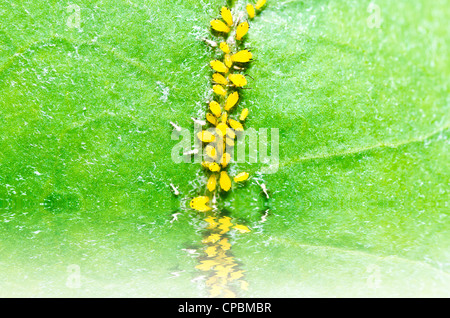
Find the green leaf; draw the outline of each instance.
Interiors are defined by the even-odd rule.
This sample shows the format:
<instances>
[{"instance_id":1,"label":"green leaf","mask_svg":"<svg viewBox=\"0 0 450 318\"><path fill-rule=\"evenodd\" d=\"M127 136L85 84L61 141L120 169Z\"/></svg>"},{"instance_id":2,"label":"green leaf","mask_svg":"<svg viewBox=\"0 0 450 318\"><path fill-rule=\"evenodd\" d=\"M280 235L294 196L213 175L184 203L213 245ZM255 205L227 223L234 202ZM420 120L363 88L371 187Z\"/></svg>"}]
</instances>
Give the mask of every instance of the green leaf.
<instances>
[{"instance_id":1,"label":"green leaf","mask_svg":"<svg viewBox=\"0 0 450 318\"><path fill-rule=\"evenodd\" d=\"M248 72L250 90L245 90L239 107L251 109L246 128L279 128L280 165L277 173L261 175L262 164L231 164L230 175L247 170L252 177L220 200L232 219L253 229L251 233L231 235L232 252L249 283L248 291L239 291L237 295L274 297L342 296L448 296L449 276L448 166L449 90L450 67L448 59L450 32L447 26L450 14L447 1L377 1L381 19L380 29L372 25L373 11L369 1L268 1L267 8L252 21L246 44L256 57ZM0 296L131 296L162 297L206 296L201 277L206 274L194 268L204 253L201 241L205 234L203 215L186 209L188 200L202 192L207 179L197 163L174 164L170 153L178 141L171 139L171 121L193 131L192 117L203 117L211 86L209 60L216 54L200 40L209 36L209 21L227 1L154 1L148 2L80 1L80 29L66 25L73 13L61 2L10 1L0 9L0 181ZM81 288L71 288L69 265L80 266ZM270 199L266 199L255 180L268 186ZM169 183L177 185L181 196L174 196ZM241 9L246 2L227 3Z\"/></svg>"}]
</instances>

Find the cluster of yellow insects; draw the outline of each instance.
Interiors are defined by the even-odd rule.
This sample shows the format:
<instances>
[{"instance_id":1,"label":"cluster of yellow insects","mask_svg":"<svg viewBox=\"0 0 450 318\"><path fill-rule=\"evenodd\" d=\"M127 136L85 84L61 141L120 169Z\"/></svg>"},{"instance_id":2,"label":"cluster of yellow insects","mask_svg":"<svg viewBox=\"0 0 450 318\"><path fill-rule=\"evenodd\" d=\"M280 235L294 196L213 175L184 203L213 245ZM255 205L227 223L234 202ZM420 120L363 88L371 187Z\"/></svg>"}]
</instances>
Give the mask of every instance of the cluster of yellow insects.
<instances>
[{"instance_id":1,"label":"cluster of yellow insects","mask_svg":"<svg viewBox=\"0 0 450 318\"><path fill-rule=\"evenodd\" d=\"M208 41L212 45L217 47L223 56L222 60L214 60L209 63L214 72L212 76L214 99L209 102L209 111L206 115L206 119L213 129L204 130L198 133L197 137L204 143L205 157L202 165L210 174L206 187L209 192L215 192L219 184L221 190L227 192L232 188L232 182L226 170L232 156L228 150L233 149L236 135L244 130L243 125L250 111L246 108L242 109L238 117L234 120L230 115L236 110L240 97L240 90L247 86L247 79L242 73L253 57L252 53L247 49L241 49L243 39L249 31L249 24L248 20L243 21L246 13L234 17L231 10L226 7L222 7L220 13L222 19L215 19L211 21L212 32L221 36L223 40L219 43ZM212 209L209 204L210 196L200 196L191 200L190 207L201 212L206 212ZM253 19L256 15L266 5L266 0L258 0L256 4L247 4L246 9L248 19ZM233 177L234 183L245 182L249 177L249 173L242 172Z\"/></svg>"}]
</instances>

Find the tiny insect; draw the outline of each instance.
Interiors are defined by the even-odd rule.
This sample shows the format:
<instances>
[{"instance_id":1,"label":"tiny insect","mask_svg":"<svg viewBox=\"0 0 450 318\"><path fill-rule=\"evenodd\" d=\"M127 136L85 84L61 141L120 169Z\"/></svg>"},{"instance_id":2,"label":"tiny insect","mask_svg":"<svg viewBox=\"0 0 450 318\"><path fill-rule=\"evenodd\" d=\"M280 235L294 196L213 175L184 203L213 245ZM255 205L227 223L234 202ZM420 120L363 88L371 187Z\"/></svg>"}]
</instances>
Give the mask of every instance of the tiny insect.
<instances>
[{"instance_id":1,"label":"tiny insect","mask_svg":"<svg viewBox=\"0 0 450 318\"><path fill-rule=\"evenodd\" d=\"M218 163L214 162L213 163L209 163L208 167L210 171L215 172L221 171L220 170L220 165L219 167Z\"/></svg>"},{"instance_id":2,"label":"tiny insect","mask_svg":"<svg viewBox=\"0 0 450 318\"><path fill-rule=\"evenodd\" d=\"M233 92L233 93L229 95L225 103L224 109L227 111L228 111L236 105L239 99L239 95L238 92Z\"/></svg>"},{"instance_id":3,"label":"tiny insect","mask_svg":"<svg viewBox=\"0 0 450 318\"><path fill-rule=\"evenodd\" d=\"M229 123L232 128L236 131L243 131L243 127L241 123L233 119L229 119Z\"/></svg>"},{"instance_id":4,"label":"tiny insect","mask_svg":"<svg viewBox=\"0 0 450 318\"><path fill-rule=\"evenodd\" d=\"M237 182L241 182L247 180L249 176L249 173L245 172L241 172L243 173L240 173L234 177L234 180L237 184Z\"/></svg>"},{"instance_id":5,"label":"tiny insect","mask_svg":"<svg viewBox=\"0 0 450 318\"><path fill-rule=\"evenodd\" d=\"M215 137L213 134L208 131L202 131L198 133L197 136L201 141L207 143L214 142L216 138Z\"/></svg>"},{"instance_id":6,"label":"tiny insect","mask_svg":"<svg viewBox=\"0 0 450 318\"><path fill-rule=\"evenodd\" d=\"M216 188L216 176L215 174L211 174L211 175L208 180L207 185L208 190L211 192L213 192Z\"/></svg>"},{"instance_id":7,"label":"tiny insect","mask_svg":"<svg viewBox=\"0 0 450 318\"><path fill-rule=\"evenodd\" d=\"M231 68L233 66L233 62L231 58L230 54L226 54L224 58L224 64L229 68Z\"/></svg>"},{"instance_id":8,"label":"tiny insect","mask_svg":"<svg viewBox=\"0 0 450 318\"><path fill-rule=\"evenodd\" d=\"M248 116L249 112L248 108L244 108L241 113L239 119L241 121L245 121Z\"/></svg>"},{"instance_id":9,"label":"tiny insect","mask_svg":"<svg viewBox=\"0 0 450 318\"><path fill-rule=\"evenodd\" d=\"M218 95L225 96L227 92L223 86L219 85L214 85L213 88L214 93Z\"/></svg>"},{"instance_id":10,"label":"tiny insect","mask_svg":"<svg viewBox=\"0 0 450 318\"><path fill-rule=\"evenodd\" d=\"M252 57L253 57L252 53L248 50L242 50L232 55L231 58L232 62L242 63L246 63L250 61L251 61Z\"/></svg>"},{"instance_id":11,"label":"tiny insect","mask_svg":"<svg viewBox=\"0 0 450 318\"><path fill-rule=\"evenodd\" d=\"M228 85L228 81L222 74L218 73L214 73L212 77L213 81L218 84L224 85Z\"/></svg>"},{"instance_id":12,"label":"tiny insect","mask_svg":"<svg viewBox=\"0 0 450 318\"><path fill-rule=\"evenodd\" d=\"M225 191L229 191L231 187L231 181L226 171L222 171L220 175L220 181L219 179L220 187Z\"/></svg>"},{"instance_id":13,"label":"tiny insect","mask_svg":"<svg viewBox=\"0 0 450 318\"><path fill-rule=\"evenodd\" d=\"M220 162L223 168L225 168L229 163L231 159L231 155L228 153L224 153L224 155L222 157L221 162Z\"/></svg>"},{"instance_id":14,"label":"tiny insect","mask_svg":"<svg viewBox=\"0 0 450 318\"><path fill-rule=\"evenodd\" d=\"M223 62L216 60L214 60L210 62L210 66L213 67L211 68L217 72L222 73L227 73L229 69Z\"/></svg>"},{"instance_id":15,"label":"tiny insect","mask_svg":"<svg viewBox=\"0 0 450 318\"><path fill-rule=\"evenodd\" d=\"M230 31L230 29L223 21L216 19L211 21L211 25L212 29L218 32L227 33L231 32Z\"/></svg>"},{"instance_id":16,"label":"tiny insect","mask_svg":"<svg viewBox=\"0 0 450 318\"><path fill-rule=\"evenodd\" d=\"M240 41L247 33L249 29L249 25L248 22L241 22L243 23L239 24L236 30L236 40Z\"/></svg>"},{"instance_id":17,"label":"tiny insect","mask_svg":"<svg viewBox=\"0 0 450 318\"><path fill-rule=\"evenodd\" d=\"M197 197L191 200L190 205L190 207L196 210L201 212L205 212L211 210L211 208L210 207L206 205L209 201L209 197L205 196L199 196L201 197Z\"/></svg>"},{"instance_id":18,"label":"tiny insect","mask_svg":"<svg viewBox=\"0 0 450 318\"><path fill-rule=\"evenodd\" d=\"M227 90L221 85L214 85L213 88L214 93L216 93L218 95L225 96L227 94Z\"/></svg>"},{"instance_id":19,"label":"tiny insect","mask_svg":"<svg viewBox=\"0 0 450 318\"><path fill-rule=\"evenodd\" d=\"M220 120L222 123L226 123L228 118L228 114L227 112L223 112L222 116L221 116Z\"/></svg>"},{"instance_id":20,"label":"tiny insect","mask_svg":"<svg viewBox=\"0 0 450 318\"><path fill-rule=\"evenodd\" d=\"M213 102L210 102L209 107L211 111L216 117L220 117L220 116L222 112L220 104L215 101L211 101Z\"/></svg>"},{"instance_id":21,"label":"tiny insect","mask_svg":"<svg viewBox=\"0 0 450 318\"><path fill-rule=\"evenodd\" d=\"M206 116L207 121L211 123L212 125L217 126L218 122L217 118L212 114L211 113L207 113Z\"/></svg>"},{"instance_id":22,"label":"tiny insect","mask_svg":"<svg viewBox=\"0 0 450 318\"><path fill-rule=\"evenodd\" d=\"M205 149L207 156L208 156L215 160L217 159L217 151L215 147L211 145L207 145L205 148Z\"/></svg>"},{"instance_id":23,"label":"tiny insect","mask_svg":"<svg viewBox=\"0 0 450 318\"><path fill-rule=\"evenodd\" d=\"M229 45L225 42L221 42L219 46L222 51L226 54L229 54L230 53L230 49Z\"/></svg>"},{"instance_id":24,"label":"tiny insect","mask_svg":"<svg viewBox=\"0 0 450 318\"><path fill-rule=\"evenodd\" d=\"M201 39L206 43L212 47L216 47L218 46L217 42L210 40L206 38Z\"/></svg>"},{"instance_id":25,"label":"tiny insect","mask_svg":"<svg viewBox=\"0 0 450 318\"><path fill-rule=\"evenodd\" d=\"M222 7L221 12L222 19L230 26L234 25L233 24L233 19L232 14L229 8L225 7Z\"/></svg>"},{"instance_id":26,"label":"tiny insect","mask_svg":"<svg viewBox=\"0 0 450 318\"><path fill-rule=\"evenodd\" d=\"M228 77L228 78L236 87L240 87L241 88L247 85L247 80L243 75L239 74L230 74Z\"/></svg>"},{"instance_id":27,"label":"tiny insect","mask_svg":"<svg viewBox=\"0 0 450 318\"><path fill-rule=\"evenodd\" d=\"M254 18L256 13L255 14L255 9L252 4L248 4L246 7L247 12L249 17L253 19Z\"/></svg>"},{"instance_id":28,"label":"tiny insect","mask_svg":"<svg viewBox=\"0 0 450 318\"><path fill-rule=\"evenodd\" d=\"M222 123L220 123L216 126L216 130L219 135L221 136L225 136L227 131L228 127L226 123L220 122Z\"/></svg>"}]
</instances>

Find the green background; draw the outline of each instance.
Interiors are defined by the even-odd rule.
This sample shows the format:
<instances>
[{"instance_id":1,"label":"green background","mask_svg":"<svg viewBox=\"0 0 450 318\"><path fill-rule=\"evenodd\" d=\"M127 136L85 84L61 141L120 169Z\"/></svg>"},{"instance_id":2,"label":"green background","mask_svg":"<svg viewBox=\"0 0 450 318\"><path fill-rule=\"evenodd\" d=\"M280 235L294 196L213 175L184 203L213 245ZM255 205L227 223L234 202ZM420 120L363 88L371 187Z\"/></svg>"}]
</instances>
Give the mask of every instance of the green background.
<instances>
[{"instance_id":1,"label":"green background","mask_svg":"<svg viewBox=\"0 0 450 318\"><path fill-rule=\"evenodd\" d=\"M175 164L171 159L172 141L170 120L193 131L192 117L202 117L211 90L209 60L217 54L200 40L210 36L209 22L226 2L217 0L85 1L0 1L0 296L42 296L83 297L88 296L207 297L201 278L204 273L196 270L204 225L199 214L186 208L189 199L202 192L206 178L198 164ZM380 28L373 27L368 1L281 1L269 0L266 9L252 23L246 43L256 58L248 72L250 90L245 90L239 108L249 107L248 128L278 128L280 133L280 165L277 174L260 175L262 164L232 164L231 173L246 170L253 176L244 186L236 186L222 202L231 216L254 230L247 234L233 234L233 254L245 273L250 288L237 294L244 297L449 296L450 234L448 216L450 67L448 57L450 42L450 4L448 0L376 1L382 18ZM71 263L80 267L81 288L70 288L68 267ZM80 6L80 29L66 25L74 12L66 9L71 3ZM254 178L265 183L270 191L270 200L264 198ZM174 196L168 184L179 186L180 196ZM234 5L238 8L246 3L238 1ZM260 222L267 210L267 222ZM176 212L179 220L171 222Z\"/></svg>"}]
</instances>

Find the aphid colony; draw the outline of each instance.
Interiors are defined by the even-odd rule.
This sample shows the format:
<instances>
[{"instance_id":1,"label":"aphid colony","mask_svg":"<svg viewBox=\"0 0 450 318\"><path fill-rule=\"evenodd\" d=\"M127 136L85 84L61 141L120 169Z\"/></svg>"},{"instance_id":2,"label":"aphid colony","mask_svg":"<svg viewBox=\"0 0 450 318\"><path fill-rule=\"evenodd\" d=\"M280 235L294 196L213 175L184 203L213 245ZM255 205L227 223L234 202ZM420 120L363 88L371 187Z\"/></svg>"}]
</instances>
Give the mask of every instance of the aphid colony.
<instances>
[{"instance_id":1,"label":"aphid colony","mask_svg":"<svg viewBox=\"0 0 450 318\"><path fill-rule=\"evenodd\" d=\"M210 24L213 32L222 38L219 44L210 40L205 41L217 48L222 58L210 61L210 66L213 70L212 79L213 100L209 102L206 118L211 127L198 133L197 137L204 145L205 155L202 165L209 173L206 189L213 194L218 190L228 192L232 187L232 182L227 169L232 157L236 135L245 130L243 125L250 111L246 108L239 111L235 119L231 116L235 113L241 97L241 89L245 88L248 83L246 77L242 73L252 60L253 55L248 49L242 48L242 41L250 29L248 21L243 21L244 14L240 14L238 17L234 16L229 8L223 6L220 11L221 18L212 20ZM208 204L210 199L208 195L193 198L190 204L191 208L204 213L212 209ZM257 12L261 10L265 4L267 0L259 0L254 6L250 3L246 7L248 19L254 18ZM235 183L244 182L250 175L246 172L242 172L233 177Z\"/></svg>"}]
</instances>

